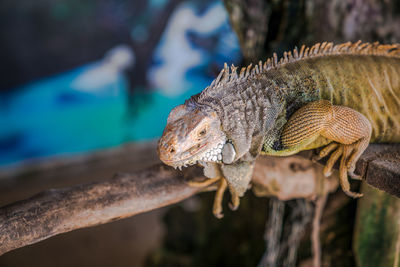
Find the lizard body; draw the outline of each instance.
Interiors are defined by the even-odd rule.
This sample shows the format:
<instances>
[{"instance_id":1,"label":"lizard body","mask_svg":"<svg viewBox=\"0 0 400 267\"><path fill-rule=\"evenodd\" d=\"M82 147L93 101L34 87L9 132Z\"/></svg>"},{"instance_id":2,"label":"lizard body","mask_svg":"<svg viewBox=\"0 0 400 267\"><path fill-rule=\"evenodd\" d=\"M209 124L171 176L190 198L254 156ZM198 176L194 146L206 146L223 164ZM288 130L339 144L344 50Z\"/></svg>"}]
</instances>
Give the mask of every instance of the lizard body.
<instances>
[{"instance_id":1,"label":"lizard body","mask_svg":"<svg viewBox=\"0 0 400 267\"><path fill-rule=\"evenodd\" d=\"M226 180L232 195L233 206L238 207L240 197L246 190L250 181L255 159L259 154L276 155L290 155L306 149L311 149L328 145L321 151L320 158L333 151L324 171L326 175L330 174L333 165L341 156L340 179L343 190L350 196L357 197L361 195L350 191L347 175L356 179L360 178L353 173L357 159L366 148L369 142L400 142L400 45L382 45L357 42L334 45L326 42L309 48L304 47L285 54L278 63L276 54L266 62L244 68L238 74L235 67L225 67L211 85L172 111L162 137L159 142L158 150L161 160L167 164L177 167L199 163L205 167L205 175L209 177L222 177ZM215 205L214 212L218 217L221 208ZM221 187L227 185L221 182Z\"/></svg>"},{"instance_id":2,"label":"lizard body","mask_svg":"<svg viewBox=\"0 0 400 267\"><path fill-rule=\"evenodd\" d=\"M274 81L275 86L284 90L285 108L286 117L290 117L294 111L308 102L323 99L330 101L334 105L338 105L350 107L366 116L372 125L372 131L371 142L400 142L400 57L391 57L379 55L363 55L341 54L316 57L312 57L305 60L291 63L266 73L265 78Z\"/></svg>"}]
</instances>

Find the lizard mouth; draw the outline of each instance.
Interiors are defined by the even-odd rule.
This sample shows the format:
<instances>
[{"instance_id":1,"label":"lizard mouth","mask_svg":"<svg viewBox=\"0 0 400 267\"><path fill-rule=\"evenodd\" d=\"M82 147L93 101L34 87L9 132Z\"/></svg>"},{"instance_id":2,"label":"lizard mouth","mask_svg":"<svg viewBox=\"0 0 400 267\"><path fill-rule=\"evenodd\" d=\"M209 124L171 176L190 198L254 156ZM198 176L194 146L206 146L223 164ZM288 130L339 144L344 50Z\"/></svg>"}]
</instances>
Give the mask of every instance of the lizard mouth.
<instances>
[{"instance_id":1,"label":"lizard mouth","mask_svg":"<svg viewBox=\"0 0 400 267\"><path fill-rule=\"evenodd\" d=\"M187 157L183 159L167 161L163 162L173 167L181 170L183 166L184 167L190 166L199 163L201 164L207 162L222 163L222 151L223 147L226 142L226 139L223 139L214 146L210 148L203 151L199 151L195 154Z\"/></svg>"}]
</instances>

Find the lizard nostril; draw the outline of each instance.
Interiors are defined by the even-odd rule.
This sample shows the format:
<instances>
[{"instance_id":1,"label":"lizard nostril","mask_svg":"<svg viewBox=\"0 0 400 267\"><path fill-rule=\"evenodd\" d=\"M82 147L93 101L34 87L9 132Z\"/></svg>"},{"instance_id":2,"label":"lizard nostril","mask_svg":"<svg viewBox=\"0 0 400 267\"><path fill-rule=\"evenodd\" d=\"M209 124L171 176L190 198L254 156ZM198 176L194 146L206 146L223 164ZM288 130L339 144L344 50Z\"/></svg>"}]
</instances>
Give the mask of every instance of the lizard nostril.
<instances>
[{"instance_id":1,"label":"lizard nostril","mask_svg":"<svg viewBox=\"0 0 400 267\"><path fill-rule=\"evenodd\" d=\"M169 152L172 154L176 151L175 150L173 147L171 147Z\"/></svg>"}]
</instances>

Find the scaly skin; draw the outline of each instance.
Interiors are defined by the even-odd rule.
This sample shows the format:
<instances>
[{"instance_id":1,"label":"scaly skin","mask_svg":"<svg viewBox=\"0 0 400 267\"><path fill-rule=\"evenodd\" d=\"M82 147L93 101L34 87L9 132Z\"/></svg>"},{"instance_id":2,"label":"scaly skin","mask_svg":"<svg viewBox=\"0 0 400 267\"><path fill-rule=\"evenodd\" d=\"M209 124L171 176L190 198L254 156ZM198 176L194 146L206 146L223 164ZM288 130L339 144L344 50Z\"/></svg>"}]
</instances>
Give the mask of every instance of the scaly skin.
<instances>
[{"instance_id":1,"label":"scaly skin","mask_svg":"<svg viewBox=\"0 0 400 267\"><path fill-rule=\"evenodd\" d=\"M334 46L330 43L317 44L310 49L303 46L301 50L285 53L283 58L278 63L276 55L264 63L243 70L238 75L234 66L230 69L226 66L214 82L203 91L172 111L163 135L159 142L158 152L162 161L169 165L177 167L199 163L205 167L204 171L207 177L225 179L232 195L233 209L239 205L239 196L243 195L247 188L251 178L255 158L260 154L275 155L291 155L303 150L317 148L327 145L320 153L319 157L323 157L332 152L324 171L326 175L330 174L333 165L340 158L340 179L343 191L350 196L357 197L361 195L350 191L347 175L356 179L360 178L354 172L355 163L370 142L400 142L400 45L363 44L359 42L354 44L348 43ZM215 200L220 202L226 184L220 181L220 188ZM214 214L218 217L222 217L220 203L215 203Z\"/></svg>"}]
</instances>

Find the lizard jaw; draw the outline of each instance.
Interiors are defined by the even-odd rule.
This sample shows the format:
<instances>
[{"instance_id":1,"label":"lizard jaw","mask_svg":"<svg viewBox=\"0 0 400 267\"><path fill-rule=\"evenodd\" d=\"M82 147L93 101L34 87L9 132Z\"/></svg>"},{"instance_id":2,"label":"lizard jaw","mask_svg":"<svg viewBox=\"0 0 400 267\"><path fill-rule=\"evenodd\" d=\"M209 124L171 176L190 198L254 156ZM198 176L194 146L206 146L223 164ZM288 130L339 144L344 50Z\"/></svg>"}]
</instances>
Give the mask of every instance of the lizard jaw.
<instances>
[{"instance_id":1,"label":"lizard jaw","mask_svg":"<svg viewBox=\"0 0 400 267\"><path fill-rule=\"evenodd\" d=\"M223 158L222 155L223 148L226 143L226 138L220 140L216 145L208 149L190 157L190 158L185 159L176 161L164 162L168 165L172 166L181 170L183 166L184 167L185 167L200 163L201 164L206 162L221 163Z\"/></svg>"}]
</instances>

